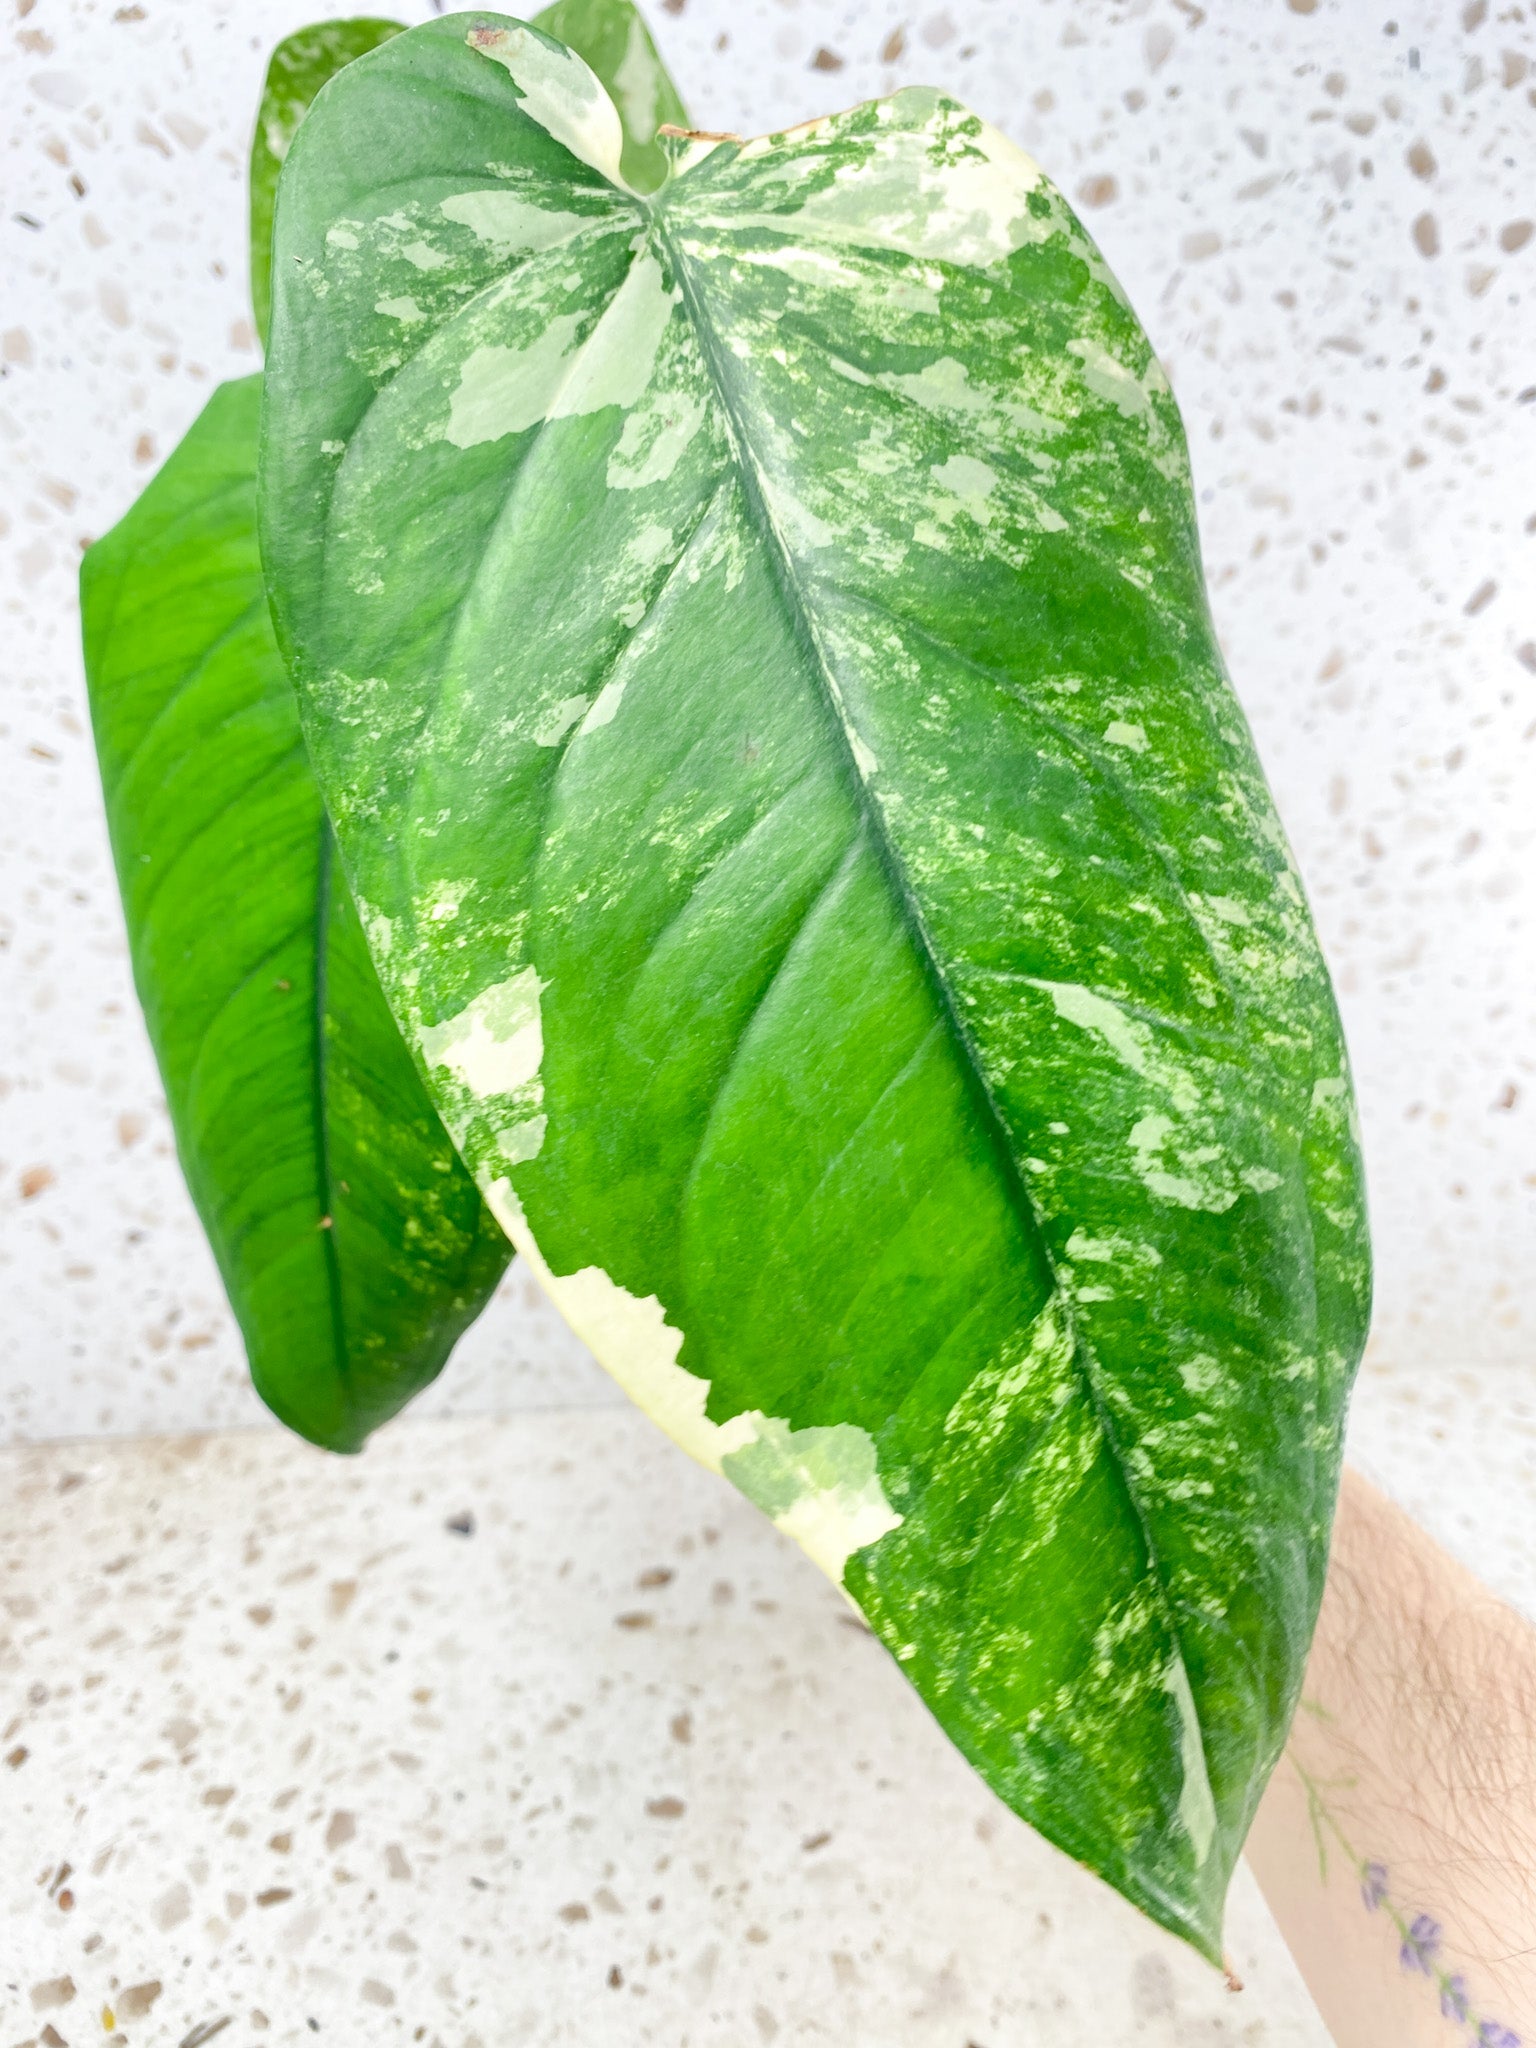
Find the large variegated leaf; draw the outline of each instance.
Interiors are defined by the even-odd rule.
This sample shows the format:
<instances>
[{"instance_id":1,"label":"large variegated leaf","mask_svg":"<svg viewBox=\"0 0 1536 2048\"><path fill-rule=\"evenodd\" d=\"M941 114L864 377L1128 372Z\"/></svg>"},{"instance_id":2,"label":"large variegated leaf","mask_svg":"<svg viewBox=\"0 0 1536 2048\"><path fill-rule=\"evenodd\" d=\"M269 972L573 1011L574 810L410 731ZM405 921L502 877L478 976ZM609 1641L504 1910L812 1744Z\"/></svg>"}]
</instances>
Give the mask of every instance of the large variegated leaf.
<instances>
[{"instance_id":1,"label":"large variegated leaf","mask_svg":"<svg viewBox=\"0 0 1536 2048\"><path fill-rule=\"evenodd\" d=\"M1321 1585L1347 1387L1363 1337L1368 1267L1344 1048L1299 884L1213 641L1178 415L1148 344L1090 240L1033 163L963 108L922 90L743 146L693 144L650 200L623 186L617 113L577 59L520 24L471 14L412 31L337 80L298 139L281 183L262 491L265 560L314 755L387 990L487 1197L577 1330L660 1423L759 1503L845 1586L958 1745L1019 1813L1211 1955L1229 1873L1292 1708Z\"/></svg>"},{"instance_id":2,"label":"large variegated leaf","mask_svg":"<svg viewBox=\"0 0 1536 2048\"><path fill-rule=\"evenodd\" d=\"M92 715L135 972L187 1179L241 1325L257 1390L282 1419L315 1442L351 1450L433 1376L497 1283L510 1252L445 1134L377 984L305 753L294 696L272 634L256 541L255 500L259 378L222 386L129 514L86 554L82 571L83 630Z\"/></svg>"}]
</instances>

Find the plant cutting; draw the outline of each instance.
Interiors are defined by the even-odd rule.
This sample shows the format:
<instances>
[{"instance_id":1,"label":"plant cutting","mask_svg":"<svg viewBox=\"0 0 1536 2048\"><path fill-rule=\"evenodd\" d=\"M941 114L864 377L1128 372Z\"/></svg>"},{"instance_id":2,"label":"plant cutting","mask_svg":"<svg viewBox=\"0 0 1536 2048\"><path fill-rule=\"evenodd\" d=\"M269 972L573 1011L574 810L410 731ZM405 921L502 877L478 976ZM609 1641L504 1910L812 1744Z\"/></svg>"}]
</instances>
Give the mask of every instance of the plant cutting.
<instances>
[{"instance_id":1,"label":"plant cutting","mask_svg":"<svg viewBox=\"0 0 1536 2048\"><path fill-rule=\"evenodd\" d=\"M664 127L656 153L620 64L615 96L559 34L474 12L378 41L331 78L292 137L277 185L258 494L262 575L308 759L376 975L425 1093L486 1208L605 1366L681 1444L752 1498L844 1588L962 1752L1016 1812L1214 1960L1228 1878L1292 1714L1322 1585L1347 1392L1365 1334L1369 1263L1346 1056L1302 891L1210 626L1181 425L1155 356L1095 246L1039 167L963 106L923 89L753 141Z\"/></svg>"}]
</instances>

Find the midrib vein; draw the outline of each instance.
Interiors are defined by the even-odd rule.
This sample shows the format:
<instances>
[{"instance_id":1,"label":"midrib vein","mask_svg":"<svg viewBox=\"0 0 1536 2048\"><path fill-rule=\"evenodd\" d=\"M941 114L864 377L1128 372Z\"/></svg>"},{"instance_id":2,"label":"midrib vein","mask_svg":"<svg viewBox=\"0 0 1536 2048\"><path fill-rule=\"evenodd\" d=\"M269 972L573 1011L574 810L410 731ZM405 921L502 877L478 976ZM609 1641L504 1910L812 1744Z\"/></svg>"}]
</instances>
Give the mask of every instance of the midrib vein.
<instances>
[{"instance_id":1,"label":"midrib vein","mask_svg":"<svg viewBox=\"0 0 1536 2048\"><path fill-rule=\"evenodd\" d=\"M858 762L850 720L788 546L774 512L751 438L732 393L732 371L727 352L719 347L684 251L668 232L663 207L654 206L651 224L671 263L738 461L744 495L760 532L770 538L769 554L782 600L810 656L819 692L838 737L846 775L853 788L877 857L896 898L1004 1164L1004 1179L1014 1206L1045 1261L1055 1298L1071 1335L1073 1355L1102 1436L1136 1523L1174 1648L1188 1681L1188 1667L1171 1597L1147 1515L1109 1411L1094 1355L1079 1325L1048 1240L1039 1208L1020 1168L1010 1132L977 1051L959 1013L923 913L893 841L883 811ZM1208 1784L1205 1732L1196 1708Z\"/></svg>"}]
</instances>

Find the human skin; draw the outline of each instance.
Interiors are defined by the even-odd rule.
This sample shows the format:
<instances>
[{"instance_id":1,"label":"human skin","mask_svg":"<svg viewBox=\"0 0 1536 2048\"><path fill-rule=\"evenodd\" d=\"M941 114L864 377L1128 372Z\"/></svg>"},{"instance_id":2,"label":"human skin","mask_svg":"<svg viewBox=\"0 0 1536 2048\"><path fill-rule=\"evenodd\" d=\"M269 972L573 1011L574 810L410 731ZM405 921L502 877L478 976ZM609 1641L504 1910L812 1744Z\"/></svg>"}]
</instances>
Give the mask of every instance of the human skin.
<instances>
[{"instance_id":1,"label":"human skin","mask_svg":"<svg viewBox=\"0 0 1536 2048\"><path fill-rule=\"evenodd\" d=\"M1536 2048L1536 1633L1357 1473L1345 1472L1324 1601L1291 1741L1270 1783L1247 1845L1248 1859L1338 2048Z\"/></svg>"}]
</instances>

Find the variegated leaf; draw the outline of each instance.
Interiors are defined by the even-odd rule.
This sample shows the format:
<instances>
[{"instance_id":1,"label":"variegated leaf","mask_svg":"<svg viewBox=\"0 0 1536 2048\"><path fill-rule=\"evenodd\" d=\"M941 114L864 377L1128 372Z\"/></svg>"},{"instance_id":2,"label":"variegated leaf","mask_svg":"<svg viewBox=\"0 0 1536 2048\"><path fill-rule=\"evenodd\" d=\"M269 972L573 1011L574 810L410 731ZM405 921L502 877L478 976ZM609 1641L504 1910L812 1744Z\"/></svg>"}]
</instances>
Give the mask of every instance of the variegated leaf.
<instances>
[{"instance_id":1,"label":"variegated leaf","mask_svg":"<svg viewBox=\"0 0 1536 2048\"><path fill-rule=\"evenodd\" d=\"M1289 1719L1321 1587L1346 1392L1364 1334L1368 1261L1344 1047L1301 890L1209 625L1183 437L1165 378L1097 249L1032 161L959 105L921 90L757 142L680 144L672 178L646 199L622 181L618 114L577 58L521 24L470 14L412 31L337 80L298 139L282 181L263 481L266 562L313 752L387 990L488 1200L567 1316L625 1386L689 1450L730 1477L844 1585L963 1752L1019 1813L1212 1956L1229 1872Z\"/></svg>"}]
</instances>

